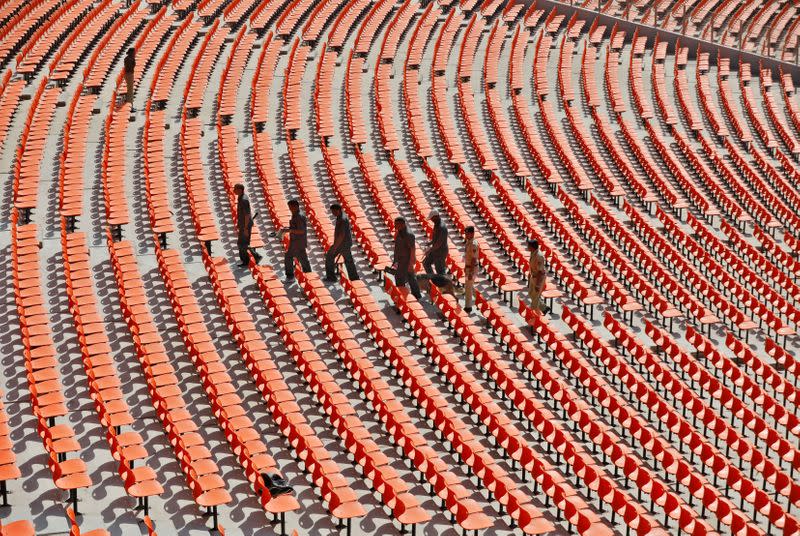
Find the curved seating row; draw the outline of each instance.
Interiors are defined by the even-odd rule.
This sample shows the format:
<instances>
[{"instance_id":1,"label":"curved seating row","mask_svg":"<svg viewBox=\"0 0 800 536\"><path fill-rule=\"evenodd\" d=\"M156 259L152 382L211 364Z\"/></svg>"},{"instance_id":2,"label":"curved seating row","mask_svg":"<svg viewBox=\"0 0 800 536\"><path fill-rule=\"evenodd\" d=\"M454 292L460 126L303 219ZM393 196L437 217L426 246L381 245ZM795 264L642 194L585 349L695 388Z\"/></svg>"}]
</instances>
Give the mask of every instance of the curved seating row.
<instances>
[{"instance_id":1,"label":"curved seating row","mask_svg":"<svg viewBox=\"0 0 800 536\"><path fill-rule=\"evenodd\" d=\"M633 34L561 13L492 0L430 3L355 0L191 1L157 6L148 22L142 3L124 9L113 2L35 0L24 6L0 5L0 64L16 63L0 81L0 145L7 154L15 119L21 128L13 167L12 264L29 391L56 487L71 492L91 484L78 449L71 427L54 422L68 415L59 382L38 254L38 232L51 224L29 224L42 208L48 139L63 125L58 204L66 299L77 331L89 392L128 495L143 499L161 493L161 476L134 461L148 457L141 438L126 429L133 419L122 395L94 294L83 207L94 106L107 93L98 178L103 187L108 247L123 314L158 418L197 504L213 510L232 501L223 468L217 467L184 403L174 370L150 311L162 298L145 295L133 242L121 241L123 229L141 223L129 214L130 151L143 154L143 184L155 255L177 326L215 418L265 511L281 516L301 506L292 496L271 497L261 473L277 470L212 340L196 294L212 289L229 332L270 412L334 517L348 519L368 513L305 418L257 329L226 256L211 256L212 243L231 253L236 212L233 184L263 191L273 228L286 225L286 192L298 191L317 243L329 247L334 232L324 202L332 191L350 217L359 257L378 270L392 263L388 251L394 218L407 208L410 226L430 237L429 211L437 209L452 232L448 270L463 281L462 230L477 223L485 280L505 296L522 290L529 267L524 238L538 237L551 274L544 298L564 301L562 318L575 335L573 346L552 322L520 301L520 317L536 329L532 341L516 326L516 312L479 294L477 307L500 337L491 342L451 297L431 293L443 321L389 282L385 289L410 327L393 330L369 285L341 279L358 319L427 418L489 495L528 534L554 529L551 513L565 517L568 530L584 534L612 532L617 516L642 535L679 528L695 535L712 532L706 509L729 531L759 534L768 525L790 535L798 526L790 510L800 499L792 477L800 456L788 437L797 437L796 285L800 188L799 129L791 76L742 63L733 71L726 59ZM251 263L250 271L292 359L347 449L397 521L411 526L431 519L397 474L315 349L330 342L402 454L464 530L489 528L492 522L414 425L393 392L384 388L330 291L316 275L297 273L301 288L326 337L298 314L299 296L289 294L272 269ZM634 15L666 29L714 33L723 43L779 51L798 32L789 3L685 1L623 4L610 0L601 7L607 13ZM137 85L146 89L143 131L128 125L133 106L116 102L123 92L122 77L112 75L129 43L137 47ZM178 251L165 244L193 227L209 282L197 291ZM432 384L407 345L417 336L444 378ZM572 309L602 310L606 327L625 352L618 351ZM240 166L239 126L253 135L254 174ZM174 107L180 107L181 125L174 155L166 131ZM491 448L470 433L460 415L477 415ZM3 449L0 482L16 477L11 446ZM270 224L258 222L251 246L286 245L261 234ZM436 385L452 386L466 407L453 409ZM207 181L223 187L230 209L211 201ZM191 218L188 224L170 211L184 193ZM468 350L471 363L444 336L448 324ZM216 140L203 139L204 113L213 112ZM494 349L504 343L520 351L512 366ZM639 325L659 347L654 353L631 333ZM518 481L517 462L534 478L533 491ZM750 334L769 337L763 351L748 346ZM558 408L581 432L574 433L547 408ZM536 378L532 390L515 371L517 365ZM536 345L550 350L553 366L536 354ZM597 498L601 517L587 504ZM485 371L486 385L470 371ZM532 425L528 437L516 423ZM617 437L606 422L624 429Z\"/></svg>"}]
</instances>

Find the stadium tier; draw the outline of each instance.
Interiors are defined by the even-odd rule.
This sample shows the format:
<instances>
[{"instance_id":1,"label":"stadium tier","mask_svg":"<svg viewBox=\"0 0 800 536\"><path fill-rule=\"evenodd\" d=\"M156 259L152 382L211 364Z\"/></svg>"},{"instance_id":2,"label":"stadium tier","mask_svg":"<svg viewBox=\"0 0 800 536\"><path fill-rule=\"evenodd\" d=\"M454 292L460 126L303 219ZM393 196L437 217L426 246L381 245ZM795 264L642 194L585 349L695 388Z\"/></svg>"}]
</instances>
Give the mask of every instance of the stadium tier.
<instances>
[{"instance_id":1,"label":"stadium tier","mask_svg":"<svg viewBox=\"0 0 800 536\"><path fill-rule=\"evenodd\" d=\"M800 4L787 0L589 0L576 2L492 0L18 0L0 0L0 263L3 279L0 320L0 535L79 534L484 535L800 535L800 96Z\"/></svg>"}]
</instances>

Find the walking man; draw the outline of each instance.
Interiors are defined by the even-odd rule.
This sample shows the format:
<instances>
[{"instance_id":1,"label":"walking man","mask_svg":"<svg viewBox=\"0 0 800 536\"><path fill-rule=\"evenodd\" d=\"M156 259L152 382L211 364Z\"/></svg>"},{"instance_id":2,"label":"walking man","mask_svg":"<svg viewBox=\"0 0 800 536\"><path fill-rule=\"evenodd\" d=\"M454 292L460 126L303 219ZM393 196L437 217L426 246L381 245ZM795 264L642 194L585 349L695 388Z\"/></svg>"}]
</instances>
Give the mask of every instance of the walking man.
<instances>
[{"instance_id":1,"label":"walking man","mask_svg":"<svg viewBox=\"0 0 800 536\"><path fill-rule=\"evenodd\" d=\"M300 211L299 202L295 199L288 201L288 206L292 215L290 221L288 229L283 227L280 231L282 237L287 231L290 235L289 242L289 246L285 254L284 261L285 273L287 282L294 280L294 259L298 260L304 273L312 272L307 255L307 223L306 218Z\"/></svg>"},{"instance_id":2,"label":"walking man","mask_svg":"<svg viewBox=\"0 0 800 536\"><path fill-rule=\"evenodd\" d=\"M532 309L548 313L550 308L545 305L541 304L541 294L545 288L546 278L544 259L539 249L539 244L537 240L533 239L528 241L528 247L530 254L529 264L530 266L530 272L528 286L528 292Z\"/></svg>"},{"instance_id":3,"label":"walking man","mask_svg":"<svg viewBox=\"0 0 800 536\"><path fill-rule=\"evenodd\" d=\"M478 256L479 252L478 243L475 237L475 231L473 226L469 226L465 228L465 235L466 245L464 257L465 264L464 268L465 278L465 303L464 312L471 313L474 296L474 286L478 265Z\"/></svg>"},{"instance_id":4,"label":"walking man","mask_svg":"<svg viewBox=\"0 0 800 536\"><path fill-rule=\"evenodd\" d=\"M325 262L326 273L325 280L329 282L335 282L335 258L340 255L343 257L349 280L358 280L359 278L355 264L351 253L352 239L352 234L349 220L344 213L340 204L336 203L330 206L330 209L335 218L334 240L332 245L326 253Z\"/></svg>"},{"instance_id":5,"label":"walking man","mask_svg":"<svg viewBox=\"0 0 800 536\"><path fill-rule=\"evenodd\" d=\"M445 263L448 253L448 233L447 229L443 224L437 211L432 211L429 216L429 220L433 221L434 226L432 234L432 241L424 256L422 263L426 273L430 274L434 273L434 267L437 274L445 274Z\"/></svg>"},{"instance_id":6,"label":"walking man","mask_svg":"<svg viewBox=\"0 0 800 536\"><path fill-rule=\"evenodd\" d=\"M407 230L405 218L399 217L394 220L395 227L394 260L395 284L400 287L404 287L408 283L411 293L418 299L422 298L414 270L416 258L415 236Z\"/></svg>"},{"instance_id":7,"label":"walking man","mask_svg":"<svg viewBox=\"0 0 800 536\"><path fill-rule=\"evenodd\" d=\"M237 243L240 261L239 266L244 267L249 264L249 254L252 253L255 259L256 264L260 263L261 257L254 249L250 247L250 241L254 222L251 210L249 199L245 192L243 184L237 184L234 188L234 192L237 196Z\"/></svg>"},{"instance_id":8,"label":"walking man","mask_svg":"<svg viewBox=\"0 0 800 536\"><path fill-rule=\"evenodd\" d=\"M132 104L134 96L134 83L135 61L135 48L131 47L128 50L124 60L124 73L127 89L125 102Z\"/></svg>"}]
</instances>

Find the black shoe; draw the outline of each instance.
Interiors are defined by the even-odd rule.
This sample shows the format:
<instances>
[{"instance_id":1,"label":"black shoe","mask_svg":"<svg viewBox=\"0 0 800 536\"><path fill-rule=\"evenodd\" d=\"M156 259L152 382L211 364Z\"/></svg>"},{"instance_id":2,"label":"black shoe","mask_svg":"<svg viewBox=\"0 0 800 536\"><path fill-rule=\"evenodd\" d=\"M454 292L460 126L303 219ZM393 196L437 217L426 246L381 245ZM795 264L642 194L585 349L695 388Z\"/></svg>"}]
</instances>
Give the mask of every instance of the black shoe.
<instances>
[{"instance_id":1,"label":"black shoe","mask_svg":"<svg viewBox=\"0 0 800 536\"><path fill-rule=\"evenodd\" d=\"M287 481L282 477L278 474L268 474L268 475L271 479L272 483L276 486L281 487L290 487Z\"/></svg>"},{"instance_id":2,"label":"black shoe","mask_svg":"<svg viewBox=\"0 0 800 536\"><path fill-rule=\"evenodd\" d=\"M325 282L332 283L336 283L338 279L326 277L322 280Z\"/></svg>"},{"instance_id":3,"label":"black shoe","mask_svg":"<svg viewBox=\"0 0 800 536\"><path fill-rule=\"evenodd\" d=\"M259 264L263 258L262 255L256 253L254 254L255 264Z\"/></svg>"},{"instance_id":4,"label":"black shoe","mask_svg":"<svg viewBox=\"0 0 800 536\"><path fill-rule=\"evenodd\" d=\"M548 306L545 306L543 310L544 314L549 314L551 310L552 309Z\"/></svg>"},{"instance_id":5,"label":"black shoe","mask_svg":"<svg viewBox=\"0 0 800 536\"><path fill-rule=\"evenodd\" d=\"M274 487L270 488L267 488L270 490L270 494L274 497L287 494L292 494L293 492L293 488L289 487Z\"/></svg>"},{"instance_id":6,"label":"black shoe","mask_svg":"<svg viewBox=\"0 0 800 536\"><path fill-rule=\"evenodd\" d=\"M294 491L287 481L277 474L262 473L262 478L263 477L268 490L273 497L286 494L290 494Z\"/></svg>"},{"instance_id":7,"label":"black shoe","mask_svg":"<svg viewBox=\"0 0 800 536\"><path fill-rule=\"evenodd\" d=\"M468 313L468 314L472 312L472 307L466 307L462 310L464 310L464 312Z\"/></svg>"}]
</instances>

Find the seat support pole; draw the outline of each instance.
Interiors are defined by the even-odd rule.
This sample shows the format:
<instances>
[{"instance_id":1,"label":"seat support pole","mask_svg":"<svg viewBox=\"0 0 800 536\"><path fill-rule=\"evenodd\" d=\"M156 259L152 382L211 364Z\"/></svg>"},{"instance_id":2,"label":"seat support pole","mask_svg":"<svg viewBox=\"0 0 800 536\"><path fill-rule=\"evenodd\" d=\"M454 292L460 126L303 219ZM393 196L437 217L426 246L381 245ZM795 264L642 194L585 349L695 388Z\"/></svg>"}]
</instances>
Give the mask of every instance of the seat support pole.
<instances>
[{"instance_id":1,"label":"seat support pole","mask_svg":"<svg viewBox=\"0 0 800 536\"><path fill-rule=\"evenodd\" d=\"M71 489L70 491L69 489L70 498L70 502L71 500L73 506L73 510L76 516L81 514L78 510L78 504L77 489Z\"/></svg>"}]
</instances>

